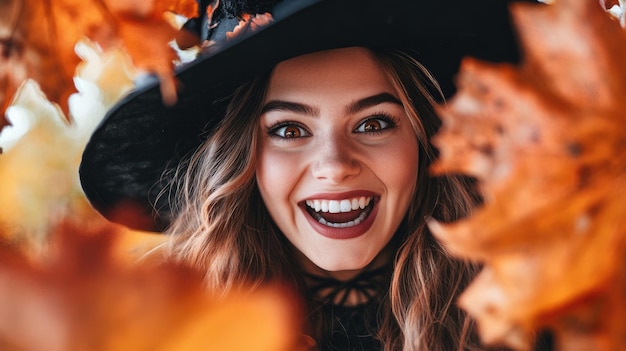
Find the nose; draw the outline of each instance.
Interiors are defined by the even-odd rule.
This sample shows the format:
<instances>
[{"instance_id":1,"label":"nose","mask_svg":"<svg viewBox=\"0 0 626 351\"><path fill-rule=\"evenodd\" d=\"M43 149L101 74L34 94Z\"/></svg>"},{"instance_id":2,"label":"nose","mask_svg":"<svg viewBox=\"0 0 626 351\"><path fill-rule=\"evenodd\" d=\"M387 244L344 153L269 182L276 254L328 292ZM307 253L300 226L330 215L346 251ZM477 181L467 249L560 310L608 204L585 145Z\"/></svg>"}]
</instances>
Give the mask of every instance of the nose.
<instances>
[{"instance_id":1,"label":"nose","mask_svg":"<svg viewBox=\"0 0 626 351\"><path fill-rule=\"evenodd\" d=\"M344 136L335 136L323 139L315 149L316 156L312 165L312 173L315 178L335 184L340 183L351 177L359 174L361 169L360 165L355 155L356 151L354 145L350 145Z\"/></svg>"}]
</instances>

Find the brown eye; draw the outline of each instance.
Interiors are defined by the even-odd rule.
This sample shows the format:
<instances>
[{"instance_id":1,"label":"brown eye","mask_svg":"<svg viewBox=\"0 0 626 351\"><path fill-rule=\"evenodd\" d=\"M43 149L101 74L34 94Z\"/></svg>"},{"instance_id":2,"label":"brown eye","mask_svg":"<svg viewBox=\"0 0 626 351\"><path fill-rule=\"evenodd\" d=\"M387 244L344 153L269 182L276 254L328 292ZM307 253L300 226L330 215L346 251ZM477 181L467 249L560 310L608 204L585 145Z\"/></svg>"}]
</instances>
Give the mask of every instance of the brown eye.
<instances>
[{"instance_id":1,"label":"brown eye","mask_svg":"<svg viewBox=\"0 0 626 351\"><path fill-rule=\"evenodd\" d=\"M377 120L368 120L370 121L366 121L363 125L363 131L367 132L376 131L382 129L381 123Z\"/></svg>"},{"instance_id":2,"label":"brown eye","mask_svg":"<svg viewBox=\"0 0 626 351\"><path fill-rule=\"evenodd\" d=\"M283 133L283 137L288 138L295 138L300 137L302 133L301 132L300 128L293 126L288 126L290 127L285 127Z\"/></svg>"},{"instance_id":3,"label":"brown eye","mask_svg":"<svg viewBox=\"0 0 626 351\"><path fill-rule=\"evenodd\" d=\"M361 124L353 131L359 133L381 133L385 130L397 126L394 120L388 117L384 116L377 116L375 117L369 118L361 122Z\"/></svg>"},{"instance_id":4,"label":"brown eye","mask_svg":"<svg viewBox=\"0 0 626 351\"><path fill-rule=\"evenodd\" d=\"M300 126L295 124L290 123L286 124L280 125L270 130L269 134L276 137L284 139L293 139L305 137L310 136L310 135L306 129Z\"/></svg>"}]
</instances>

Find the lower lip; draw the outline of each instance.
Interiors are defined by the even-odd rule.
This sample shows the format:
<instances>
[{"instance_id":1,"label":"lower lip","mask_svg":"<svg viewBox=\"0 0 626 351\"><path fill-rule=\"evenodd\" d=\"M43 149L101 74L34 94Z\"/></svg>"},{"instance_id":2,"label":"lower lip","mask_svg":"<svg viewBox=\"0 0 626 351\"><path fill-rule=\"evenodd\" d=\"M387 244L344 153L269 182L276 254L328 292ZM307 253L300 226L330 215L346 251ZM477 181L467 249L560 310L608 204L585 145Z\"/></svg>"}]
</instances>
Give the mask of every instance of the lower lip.
<instances>
[{"instance_id":1,"label":"lower lip","mask_svg":"<svg viewBox=\"0 0 626 351\"><path fill-rule=\"evenodd\" d=\"M378 208L378 203L376 203L370 213L364 221L357 225L347 228L335 228L324 225L320 223L310 215L307 213L306 208L302 208L305 217L314 230L323 236L332 239L349 239L356 238L366 233L371 227L377 214Z\"/></svg>"}]
</instances>

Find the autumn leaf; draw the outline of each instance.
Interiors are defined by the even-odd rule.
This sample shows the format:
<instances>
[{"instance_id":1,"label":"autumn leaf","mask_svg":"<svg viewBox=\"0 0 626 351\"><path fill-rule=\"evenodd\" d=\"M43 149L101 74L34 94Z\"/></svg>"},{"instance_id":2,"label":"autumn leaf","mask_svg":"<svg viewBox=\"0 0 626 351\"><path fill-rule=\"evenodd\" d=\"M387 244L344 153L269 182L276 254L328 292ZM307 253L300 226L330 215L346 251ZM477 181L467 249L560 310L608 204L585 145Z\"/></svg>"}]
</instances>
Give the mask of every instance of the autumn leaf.
<instances>
[{"instance_id":1,"label":"autumn leaf","mask_svg":"<svg viewBox=\"0 0 626 351\"><path fill-rule=\"evenodd\" d=\"M453 254L485 263L485 269L461 296L459 304L478 320L483 341L492 344L503 344L522 350L530 348L533 330L548 328L555 332L559 350L616 350L625 348L626 278L622 272L626 250L626 153L625 104L626 79L626 31L597 2L581 0L556 0L552 5L514 4L511 9L523 52L521 64L488 64L467 57L462 63L458 81L459 91L448 104L439 108L444 125L434 140L442 155L432 169L435 174L461 172L478 178L485 203L469 218L450 224L430 222L429 227Z\"/></svg>"},{"instance_id":2,"label":"autumn leaf","mask_svg":"<svg viewBox=\"0 0 626 351\"><path fill-rule=\"evenodd\" d=\"M85 197L78 178L78 167L84 147L95 126L99 123L108 108L132 87L132 66L127 55L121 50L111 50L103 54L91 42L80 42L76 51L83 60L78 67L75 79L79 92L69 97L74 122L69 124L62 114L43 97L36 84L30 81L20 90L8 112L12 125L5 127L0 136L0 148L4 149L4 153L0 158L0 226L0 239L18 243L30 252L39 252L47 243L50 231L67 218L81 219L85 224L105 222L104 218L93 209ZM120 228L120 238L115 249L128 261L135 260L166 239L163 235Z\"/></svg>"},{"instance_id":3,"label":"autumn leaf","mask_svg":"<svg viewBox=\"0 0 626 351\"><path fill-rule=\"evenodd\" d=\"M0 136L0 146L5 150L0 159L0 209L0 225L6 233L20 237L31 245L38 246L45 242L48 231L68 216L82 217L87 221L100 219L85 199L78 178L78 168L81 153L92 131L104 114L107 106L132 85L128 72L123 73L130 65L122 54L114 52L100 56L96 49L86 44L79 46L79 52L89 61L81 62L76 79L83 91L92 86L93 92L84 91L72 97L74 107L92 106L89 110L74 110L74 123L70 124L58 110L43 97L32 80L23 86L8 114L13 124L5 128ZM105 93L108 84L116 84L117 95ZM97 89L96 83L105 89Z\"/></svg>"},{"instance_id":4,"label":"autumn leaf","mask_svg":"<svg viewBox=\"0 0 626 351\"><path fill-rule=\"evenodd\" d=\"M185 16L196 15L196 2L192 0L156 0L146 1L94 0L90 1L78 0L7 0L0 3L0 41L2 48L0 59L0 113L2 117L19 87L26 79L33 79L38 83L48 99L58 104L67 116L69 111L67 99L74 91L73 77L75 69L80 60L73 49L80 39L88 37L97 42L106 50L116 47L121 47L128 51L136 67L140 70L156 74L162 79L164 99L169 103L175 100L175 85L173 75L173 61L175 54L168 44L175 37L177 30L171 26L164 16L164 11L172 11ZM3 118L0 128L8 122Z\"/></svg>"},{"instance_id":5,"label":"autumn leaf","mask_svg":"<svg viewBox=\"0 0 626 351\"><path fill-rule=\"evenodd\" d=\"M0 345L5 346L4 350L36 351L121 350L160 350L165 351L206 349L223 350L246 350L289 351L298 349L300 341L297 305L289 293L277 286L269 286L245 293L241 292L220 296L210 294L203 289L202 274L174 263L147 261L130 265L117 259L112 249L118 236L115 227L103 225L88 226L63 223L51 235L53 239L48 251L38 259L30 259L11 248L0 245L0 319Z\"/></svg>"}]
</instances>

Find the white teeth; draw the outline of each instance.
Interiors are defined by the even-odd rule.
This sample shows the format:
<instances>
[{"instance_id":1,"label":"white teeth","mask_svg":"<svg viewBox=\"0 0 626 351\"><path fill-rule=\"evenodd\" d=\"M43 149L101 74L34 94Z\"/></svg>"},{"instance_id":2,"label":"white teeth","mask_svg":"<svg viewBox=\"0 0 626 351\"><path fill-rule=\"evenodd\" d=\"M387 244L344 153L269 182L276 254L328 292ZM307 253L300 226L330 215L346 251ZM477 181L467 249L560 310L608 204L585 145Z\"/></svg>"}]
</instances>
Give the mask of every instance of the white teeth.
<instances>
[{"instance_id":1,"label":"white teeth","mask_svg":"<svg viewBox=\"0 0 626 351\"><path fill-rule=\"evenodd\" d=\"M324 218L320 217L318 220L318 222L329 227L338 228L349 228L355 226L359 224L366 218L367 214L363 211L354 221L350 221L346 223L332 223L325 220Z\"/></svg>"},{"instance_id":2,"label":"white teeth","mask_svg":"<svg viewBox=\"0 0 626 351\"><path fill-rule=\"evenodd\" d=\"M364 209L367 205L368 204L370 199L367 199L367 202L366 199L367 198L362 197L358 199L359 203L359 207L362 209Z\"/></svg>"},{"instance_id":3,"label":"white teeth","mask_svg":"<svg viewBox=\"0 0 626 351\"><path fill-rule=\"evenodd\" d=\"M321 202L318 200L314 200L313 203L314 201L314 208L316 212L319 212L321 209ZM308 205L311 207L313 207L313 206ZM307 203L308 204L309 204L308 200Z\"/></svg>"},{"instance_id":4,"label":"white teeth","mask_svg":"<svg viewBox=\"0 0 626 351\"><path fill-rule=\"evenodd\" d=\"M338 200L306 200L306 205L311 208L315 210L315 212L328 212L333 213L348 212L360 209L365 209L369 204L372 199L372 196L363 197L365 196L348 199Z\"/></svg>"}]
</instances>

